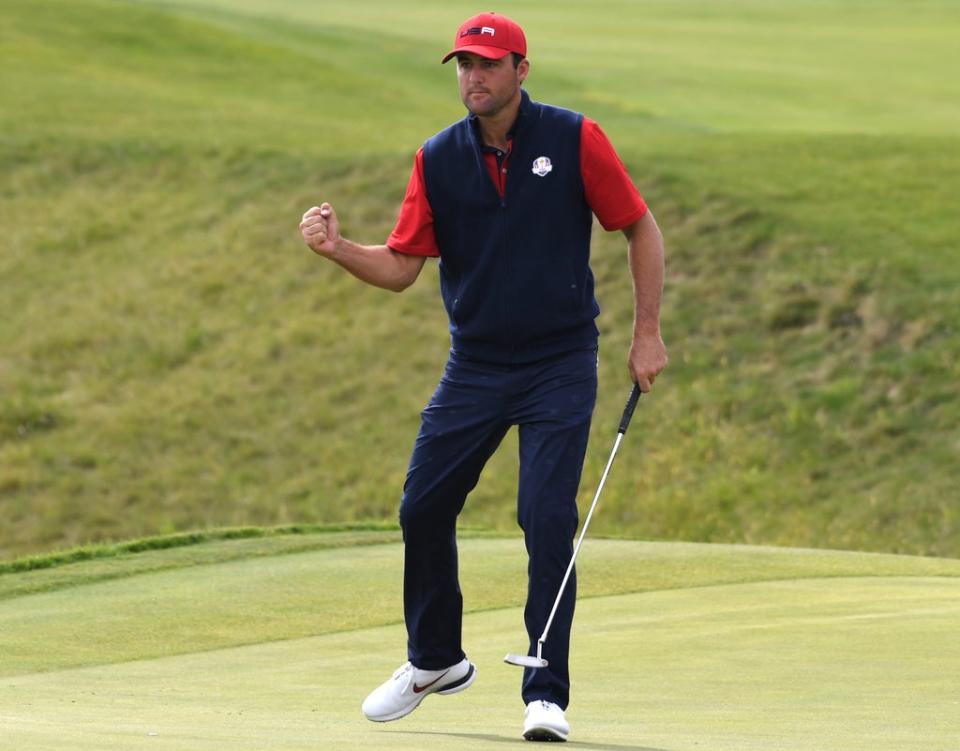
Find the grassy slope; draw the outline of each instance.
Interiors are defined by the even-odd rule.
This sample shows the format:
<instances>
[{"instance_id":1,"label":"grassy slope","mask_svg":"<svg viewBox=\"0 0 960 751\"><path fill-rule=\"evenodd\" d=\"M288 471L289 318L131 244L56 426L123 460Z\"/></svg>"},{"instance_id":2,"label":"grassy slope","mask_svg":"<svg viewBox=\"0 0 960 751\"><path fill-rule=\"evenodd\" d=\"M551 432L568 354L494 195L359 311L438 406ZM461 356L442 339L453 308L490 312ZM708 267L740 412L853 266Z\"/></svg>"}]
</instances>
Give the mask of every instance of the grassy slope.
<instances>
[{"instance_id":1,"label":"grassy slope","mask_svg":"<svg viewBox=\"0 0 960 751\"><path fill-rule=\"evenodd\" d=\"M0 124L0 223L5 229L0 265L0 504L6 517L0 556L95 540L210 525L392 518L418 413L436 379L446 345L433 268L403 297L364 288L305 254L294 229L301 211L322 197L335 200L353 237L381 241L391 226L416 143L459 114L448 72L435 65L451 27L470 9L459 5L370 3L334 10L291 2L126 3L13 1L3 6ZM960 554L960 520L956 514L960 263L949 220L960 167L953 126L960 115L948 31L957 11L946 3L803 3L607 3L589 12L540 2L510 9L531 31L534 96L587 110L609 130L667 233L671 275L663 322L674 362L655 399L645 402L606 491L597 530L615 534ZM621 364L630 313L620 239L604 236L594 245L604 334L601 399L583 495L597 480L625 390ZM509 527L517 460L509 438L466 509L466 522Z\"/></svg>"},{"instance_id":2,"label":"grassy slope","mask_svg":"<svg viewBox=\"0 0 960 751\"><path fill-rule=\"evenodd\" d=\"M440 740L470 748L498 748L519 730L518 671L498 663L504 652L522 647L523 549L520 539L464 539L461 578L466 603L465 645L481 670L476 686L459 698L433 699L401 724L374 727L358 717L359 700L403 654L397 571L402 549L375 533L346 532L222 541L111 558L108 578L100 561L87 561L32 573L50 585L45 592L15 592L25 574L0 574L0 735L25 751L45 748L106 749L134 747L146 737L166 748L376 748L413 749ZM954 560L716 545L651 543L592 539L584 549L572 668L576 683L569 715L577 740L591 748L694 749L798 749L947 750L953 741L951 679L960 665L955 639L960 562Z\"/></svg>"}]
</instances>

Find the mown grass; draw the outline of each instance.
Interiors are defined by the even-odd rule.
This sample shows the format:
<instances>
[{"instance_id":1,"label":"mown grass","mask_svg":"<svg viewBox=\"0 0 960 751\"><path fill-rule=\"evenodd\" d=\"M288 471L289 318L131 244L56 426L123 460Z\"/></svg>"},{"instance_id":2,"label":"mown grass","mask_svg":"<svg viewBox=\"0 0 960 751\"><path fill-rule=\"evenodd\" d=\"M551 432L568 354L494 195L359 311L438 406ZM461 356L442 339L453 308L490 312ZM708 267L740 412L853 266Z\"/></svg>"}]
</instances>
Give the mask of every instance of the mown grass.
<instances>
[{"instance_id":1,"label":"mown grass","mask_svg":"<svg viewBox=\"0 0 960 751\"><path fill-rule=\"evenodd\" d=\"M701 748L713 751L812 751L829 747L860 751L950 751L955 744L953 677L960 664L952 638L957 622L956 579L853 579L749 583L589 599L579 604L571 663L574 693L566 714L572 728L571 743L590 749L658 749ZM520 607L466 615L463 642L480 675L470 690L453 696L428 698L418 710L399 722L375 725L361 718L360 701L402 659L404 632L401 624L123 663L5 677L0 684L0 731L17 751L42 751L68 743L78 751L99 751L157 745L177 751L255 750L267 747L345 751L359 747L411 751L438 746L490 751L521 743L520 672L501 663L504 650L523 641ZM149 609L131 623L151 622Z\"/></svg>"},{"instance_id":2,"label":"mown grass","mask_svg":"<svg viewBox=\"0 0 960 751\"><path fill-rule=\"evenodd\" d=\"M460 114L449 72L437 66L451 28L473 9L458 5L369 3L330 12L296 3L15 2L1 11L0 183L0 343L0 557L200 528L393 520L418 414L436 381L448 343L432 265L414 288L399 297L364 287L303 249L295 228L302 210L323 199L334 200L351 237L379 243L391 228L417 143ZM960 159L955 130L960 99L948 55L950 3L759 3L743 0L722 7L707 3L597 4L588 10L535 2L513 10L536 42L530 90L537 97L586 110L610 131L667 236L669 276L663 324L673 363L652 397L645 399L604 494L597 533L672 539L755 542L960 555L958 421L960 262L951 223ZM597 232L593 258L602 307L601 395L582 493L587 501L602 468L628 386L622 364L629 334L630 298L621 238ZM512 436L492 462L463 516L467 525L512 528L517 454ZM630 20L643 23L644 36L622 34ZM581 54L570 52L573 27Z\"/></svg>"},{"instance_id":3,"label":"mown grass","mask_svg":"<svg viewBox=\"0 0 960 751\"><path fill-rule=\"evenodd\" d=\"M455 697L434 697L398 724L372 725L359 714L360 701L405 657L399 581L403 546L380 530L286 532L151 549L0 577L0 735L17 749L112 749L143 745L145 739L175 749L290 747L417 749L437 743L486 750L521 740L520 672L501 663L505 650L522 648L525 553L520 537L463 539L460 572L465 604L463 644L480 673L475 686ZM578 564L578 605L571 650L572 700L567 712L577 742L595 748L819 749L949 749L954 739L952 679L960 656L950 636L956 631L960 560L818 550L590 539ZM33 578L47 589L15 592L7 587ZM143 548L170 540L143 540Z\"/></svg>"},{"instance_id":4,"label":"mown grass","mask_svg":"<svg viewBox=\"0 0 960 751\"><path fill-rule=\"evenodd\" d=\"M0 574L0 676L92 665L100 665L369 628L401 622L402 547L395 531L354 529L223 537L175 547L160 547L171 539L147 540L146 549L31 571ZM855 577L933 577L953 581L960 575L960 562L955 560L827 551L592 539L578 564L578 596L581 600L630 593L783 580ZM525 551L520 536L498 537L467 533L460 543L460 575L467 613L521 607L526 598Z\"/></svg>"}]
</instances>

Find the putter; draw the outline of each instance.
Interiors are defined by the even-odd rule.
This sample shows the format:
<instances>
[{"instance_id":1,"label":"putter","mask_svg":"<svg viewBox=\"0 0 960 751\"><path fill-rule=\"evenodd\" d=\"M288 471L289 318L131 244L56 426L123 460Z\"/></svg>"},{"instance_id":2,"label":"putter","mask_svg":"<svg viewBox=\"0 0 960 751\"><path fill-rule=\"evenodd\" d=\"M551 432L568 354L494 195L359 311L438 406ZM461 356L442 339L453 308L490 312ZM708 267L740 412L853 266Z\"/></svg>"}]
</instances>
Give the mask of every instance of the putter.
<instances>
[{"instance_id":1,"label":"putter","mask_svg":"<svg viewBox=\"0 0 960 751\"><path fill-rule=\"evenodd\" d=\"M623 412L616 440L602 476L600 482L558 592L556 599L542 634L538 639L536 656L508 653L503 661L512 665L536 669L547 667L549 662L541 656L544 644L547 640L550 628L564 591L574 566L575 561L614 459L622 439L627 430L641 393L639 386L635 383Z\"/></svg>"}]
</instances>

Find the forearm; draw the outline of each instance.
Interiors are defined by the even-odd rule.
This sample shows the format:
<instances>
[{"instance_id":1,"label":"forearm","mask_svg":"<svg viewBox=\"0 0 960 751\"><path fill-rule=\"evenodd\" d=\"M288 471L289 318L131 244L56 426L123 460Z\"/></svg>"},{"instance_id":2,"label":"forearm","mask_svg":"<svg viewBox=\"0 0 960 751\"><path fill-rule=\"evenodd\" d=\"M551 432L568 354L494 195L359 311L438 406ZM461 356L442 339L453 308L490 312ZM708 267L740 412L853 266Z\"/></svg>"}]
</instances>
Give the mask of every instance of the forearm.
<instances>
[{"instance_id":1,"label":"forearm","mask_svg":"<svg viewBox=\"0 0 960 751\"><path fill-rule=\"evenodd\" d=\"M667 364L668 360L660 329L660 308L664 278L664 253L662 236L651 214L647 212L641 219L624 231L628 239L628 255L635 296L635 311L632 341L628 358L628 367L634 380L644 392L650 391L654 381Z\"/></svg>"},{"instance_id":2,"label":"forearm","mask_svg":"<svg viewBox=\"0 0 960 751\"><path fill-rule=\"evenodd\" d=\"M660 310L664 280L664 249L662 236L652 214L648 213L632 227L632 231L628 235L628 248L629 266L633 282L635 299L634 337L650 334L660 334Z\"/></svg>"},{"instance_id":3,"label":"forearm","mask_svg":"<svg viewBox=\"0 0 960 751\"><path fill-rule=\"evenodd\" d=\"M363 246L340 236L336 242L332 253L328 257L360 280L372 285L397 292L404 290L415 281L424 262L425 258L402 254L392 250L386 245Z\"/></svg>"}]
</instances>

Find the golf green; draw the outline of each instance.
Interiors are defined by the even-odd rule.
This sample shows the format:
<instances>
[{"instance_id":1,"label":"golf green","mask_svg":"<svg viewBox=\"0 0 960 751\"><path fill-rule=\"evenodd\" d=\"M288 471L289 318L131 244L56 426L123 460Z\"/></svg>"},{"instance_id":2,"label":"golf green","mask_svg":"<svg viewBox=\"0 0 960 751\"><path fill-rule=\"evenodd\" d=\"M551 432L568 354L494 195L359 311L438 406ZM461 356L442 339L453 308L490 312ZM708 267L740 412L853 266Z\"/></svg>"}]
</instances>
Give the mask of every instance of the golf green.
<instances>
[{"instance_id":1,"label":"golf green","mask_svg":"<svg viewBox=\"0 0 960 751\"><path fill-rule=\"evenodd\" d=\"M401 721L377 726L363 719L358 708L365 694L404 660L404 633L400 618L397 543L268 555L131 575L76 584L0 600L0 655L5 668L0 684L0 734L7 749L343 749L502 748L504 742L521 743L520 671L501 662L504 653L522 649L522 546L517 539L466 539L461 546L466 607L464 644L480 673L475 685L461 695L429 697L417 711ZM955 675L960 674L960 561L785 549L587 540L572 653L571 743L582 748L659 750L844 749L947 751L956 747L960 707ZM69 645L99 644L95 651Z\"/></svg>"}]
</instances>

